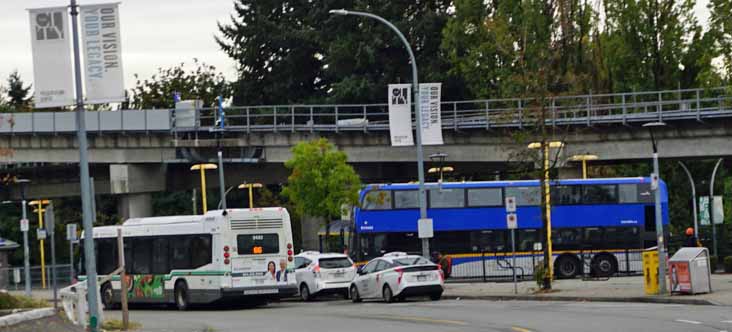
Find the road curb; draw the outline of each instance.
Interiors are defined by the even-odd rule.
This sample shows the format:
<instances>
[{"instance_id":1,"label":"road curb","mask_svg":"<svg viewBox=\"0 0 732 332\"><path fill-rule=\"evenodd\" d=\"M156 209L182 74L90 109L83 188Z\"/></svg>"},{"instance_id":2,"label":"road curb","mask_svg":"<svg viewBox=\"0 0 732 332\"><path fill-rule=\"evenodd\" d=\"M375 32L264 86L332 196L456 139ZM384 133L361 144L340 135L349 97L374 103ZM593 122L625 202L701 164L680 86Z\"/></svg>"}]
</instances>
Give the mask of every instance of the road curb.
<instances>
[{"instance_id":1,"label":"road curb","mask_svg":"<svg viewBox=\"0 0 732 332\"><path fill-rule=\"evenodd\" d=\"M0 317L0 327L7 327L19 324L27 321L34 320L54 315L56 311L52 308L42 308L40 309L36 309L14 313L6 316Z\"/></svg>"},{"instance_id":2,"label":"road curb","mask_svg":"<svg viewBox=\"0 0 732 332\"><path fill-rule=\"evenodd\" d=\"M668 298L644 297L589 297L567 296L548 296L518 295L471 295L463 296L444 294L442 298L449 299L487 300L498 301L560 301L583 302L620 302L670 304L699 305L706 305L725 306L708 300L700 299Z\"/></svg>"}]
</instances>

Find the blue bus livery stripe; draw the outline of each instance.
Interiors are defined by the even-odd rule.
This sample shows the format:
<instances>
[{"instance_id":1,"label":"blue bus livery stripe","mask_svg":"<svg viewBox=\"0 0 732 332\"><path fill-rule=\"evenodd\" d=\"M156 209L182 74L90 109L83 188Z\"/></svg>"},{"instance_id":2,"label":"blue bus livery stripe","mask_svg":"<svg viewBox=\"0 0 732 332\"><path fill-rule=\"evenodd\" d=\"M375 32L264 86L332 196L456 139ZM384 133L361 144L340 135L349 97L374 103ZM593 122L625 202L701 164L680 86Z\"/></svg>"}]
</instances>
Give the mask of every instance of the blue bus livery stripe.
<instances>
[{"instance_id":1,"label":"blue bus livery stripe","mask_svg":"<svg viewBox=\"0 0 732 332\"><path fill-rule=\"evenodd\" d=\"M552 226L557 228L572 227L639 227L644 225L644 216L646 204L616 204L612 205L564 205L552 207ZM428 217L433 219L433 227L435 231L450 231L496 229L506 229L506 213L504 207L487 207L483 208L449 208L429 209ZM363 233L386 232L416 232L419 215L419 209L396 209L394 210L357 210L355 216L357 231ZM529 228L541 228L541 208L537 206L517 207L518 227L522 229ZM666 203L662 207L664 224L668 224L668 207Z\"/></svg>"}]
</instances>

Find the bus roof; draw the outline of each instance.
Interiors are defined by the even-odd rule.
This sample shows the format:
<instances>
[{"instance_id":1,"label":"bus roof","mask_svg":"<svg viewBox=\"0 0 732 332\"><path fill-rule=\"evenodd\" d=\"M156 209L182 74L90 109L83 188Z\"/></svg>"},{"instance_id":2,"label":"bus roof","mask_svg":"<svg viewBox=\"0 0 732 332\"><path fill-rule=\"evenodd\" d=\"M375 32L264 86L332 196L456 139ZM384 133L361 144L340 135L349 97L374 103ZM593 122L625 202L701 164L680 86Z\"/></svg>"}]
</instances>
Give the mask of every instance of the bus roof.
<instances>
[{"instance_id":1,"label":"bus roof","mask_svg":"<svg viewBox=\"0 0 732 332\"><path fill-rule=\"evenodd\" d=\"M531 186L537 186L540 184L539 180L507 180L503 181L481 181L459 182L443 182L441 186L444 188L469 188L492 187ZM644 183L650 183L650 178L646 177L623 177L621 178L602 178L580 179L565 179L553 180L551 185L569 185L592 184L621 184ZM370 184L365 186L364 191L368 191L373 189L392 190L401 190L418 189L418 183L390 183L388 184ZM424 183L428 187L434 187L439 185L437 182Z\"/></svg>"}]
</instances>

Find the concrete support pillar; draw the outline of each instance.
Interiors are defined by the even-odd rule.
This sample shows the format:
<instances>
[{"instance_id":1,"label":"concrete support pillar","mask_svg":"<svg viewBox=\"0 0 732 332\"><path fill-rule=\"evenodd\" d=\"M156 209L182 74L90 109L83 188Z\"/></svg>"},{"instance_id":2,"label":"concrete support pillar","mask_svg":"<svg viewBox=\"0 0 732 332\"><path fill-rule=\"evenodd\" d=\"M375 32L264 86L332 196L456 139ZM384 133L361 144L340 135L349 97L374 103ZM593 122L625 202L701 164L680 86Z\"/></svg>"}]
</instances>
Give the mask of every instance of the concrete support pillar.
<instances>
[{"instance_id":1,"label":"concrete support pillar","mask_svg":"<svg viewBox=\"0 0 732 332\"><path fill-rule=\"evenodd\" d=\"M152 193L141 193L139 194L134 194L120 195L117 203L118 213L123 220L126 220L132 218L149 217L153 215L152 206Z\"/></svg>"},{"instance_id":2,"label":"concrete support pillar","mask_svg":"<svg viewBox=\"0 0 732 332\"><path fill-rule=\"evenodd\" d=\"M152 216L152 197L151 192L165 191L166 169L164 165L156 164L115 164L110 166L110 192L118 196L118 212L121 218L125 220L130 218L145 217Z\"/></svg>"},{"instance_id":3,"label":"concrete support pillar","mask_svg":"<svg viewBox=\"0 0 732 332\"><path fill-rule=\"evenodd\" d=\"M301 220L302 250L319 250L319 243L318 232L324 223L323 218L304 216Z\"/></svg>"}]
</instances>

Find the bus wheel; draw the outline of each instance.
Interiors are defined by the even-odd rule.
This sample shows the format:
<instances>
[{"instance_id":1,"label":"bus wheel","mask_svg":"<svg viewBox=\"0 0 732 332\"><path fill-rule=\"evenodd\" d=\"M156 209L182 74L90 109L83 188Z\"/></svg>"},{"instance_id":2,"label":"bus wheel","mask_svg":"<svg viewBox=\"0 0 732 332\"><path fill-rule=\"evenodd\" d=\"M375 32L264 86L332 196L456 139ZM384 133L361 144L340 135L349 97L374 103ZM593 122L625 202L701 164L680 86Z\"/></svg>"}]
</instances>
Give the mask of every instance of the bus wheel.
<instances>
[{"instance_id":1,"label":"bus wheel","mask_svg":"<svg viewBox=\"0 0 732 332\"><path fill-rule=\"evenodd\" d=\"M608 254L599 254L594 257L592 261L592 274L599 277L609 277L617 272L617 261L612 255Z\"/></svg>"},{"instance_id":2,"label":"bus wheel","mask_svg":"<svg viewBox=\"0 0 732 332\"><path fill-rule=\"evenodd\" d=\"M189 297L187 285L185 281L178 281L175 285L174 291L175 303L178 310L183 311L188 309L189 303Z\"/></svg>"},{"instance_id":3,"label":"bus wheel","mask_svg":"<svg viewBox=\"0 0 732 332\"><path fill-rule=\"evenodd\" d=\"M567 279L576 277L580 272L580 262L576 257L567 255L563 255L558 258L555 263L555 273L558 278L563 279Z\"/></svg>"},{"instance_id":4,"label":"bus wheel","mask_svg":"<svg viewBox=\"0 0 732 332\"><path fill-rule=\"evenodd\" d=\"M113 292L112 288L111 283L107 282L102 285L101 290L101 300L105 310L109 310L114 309L115 303L114 305L113 298Z\"/></svg>"}]
</instances>

